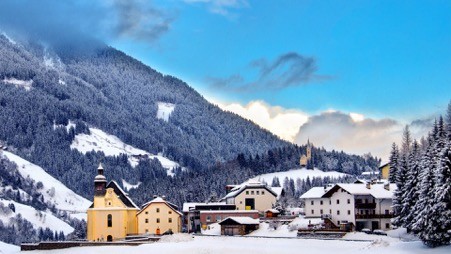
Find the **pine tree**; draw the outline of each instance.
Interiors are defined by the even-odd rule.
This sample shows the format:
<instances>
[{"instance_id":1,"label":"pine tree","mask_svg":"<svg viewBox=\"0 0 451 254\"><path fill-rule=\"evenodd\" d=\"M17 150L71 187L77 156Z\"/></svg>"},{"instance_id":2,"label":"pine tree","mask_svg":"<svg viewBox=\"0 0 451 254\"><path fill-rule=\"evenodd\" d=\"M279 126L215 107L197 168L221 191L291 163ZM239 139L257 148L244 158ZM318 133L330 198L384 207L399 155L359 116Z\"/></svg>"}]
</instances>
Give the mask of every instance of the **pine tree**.
<instances>
[{"instance_id":1,"label":"pine tree","mask_svg":"<svg viewBox=\"0 0 451 254\"><path fill-rule=\"evenodd\" d=\"M389 178L389 182L391 183L395 183L397 173L398 169L398 162L399 152L396 143L393 143L392 145L392 149L390 154L389 163L390 169Z\"/></svg>"},{"instance_id":2,"label":"pine tree","mask_svg":"<svg viewBox=\"0 0 451 254\"><path fill-rule=\"evenodd\" d=\"M406 181L404 190L405 192L402 203L404 207L402 208L406 210L401 213L405 216L403 225L407 228L408 232L410 232L416 215L414 206L418 202L419 188L419 176L420 172L419 157L419 146L417 142L418 141L414 141L411 152L408 159L409 166L409 170L406 177Z\"/></svg>"},{"instance_id":3,"label":"pine tree","mask_svg":"<svg viewBox=\"0 0 451 254\"><path fill-rule=\"evenodd\" d=\"M435 177L434 195L432 203L432 207L430 216L423 241L429 246L434 247L450 243L451 239L451 234L448 232L451 228L451 143L449 140L445 140L444 147L439 155L438 162L434 177ZM439 136L441 140L445 138ZM437 145L441 145L440 141Z\"/></svg>"}]
</instances>

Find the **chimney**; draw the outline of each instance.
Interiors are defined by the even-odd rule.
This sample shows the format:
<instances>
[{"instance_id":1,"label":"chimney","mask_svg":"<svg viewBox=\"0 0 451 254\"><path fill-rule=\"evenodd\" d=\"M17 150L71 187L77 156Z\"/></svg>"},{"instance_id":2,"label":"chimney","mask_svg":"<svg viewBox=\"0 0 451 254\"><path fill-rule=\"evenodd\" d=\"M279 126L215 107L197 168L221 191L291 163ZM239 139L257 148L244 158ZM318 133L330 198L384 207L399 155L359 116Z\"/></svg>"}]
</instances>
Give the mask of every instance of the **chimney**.
<instances>
[{"instance_id":1,"label":"chimney","mask_svg":"<svg viewBox=\"0 0 451 254\"><path fill-rule=\"evenodd\" d=\"M369 189L371 189L371 183L369 182L366 183L366 188Z\"/></svg>"},{"instance_id":2,"label":"chimney","mask_svg":"<svg viewBox=\"0 0 451 254\"><path fill-rule=\"evenodd\" d=\"M389 183L385 183L384 185L384 189L388 191L390 190L390 184Z\"/></svg>"},{"instance_id":3,"label":"chimney","mask_svg":"<svg viewBox=\"0 0 451 254\"><path fill-rule=\"evenodd\" d=\"M165 194L164 196L163 194L162 199L165 200L166 198Z\"/></svg>"},{"instance_id":4,"label":"chimney","mask_svg":"<svg viewBox=\"0 0 451 254\"><path fill-rule=\"evenodd\" d=\"M156 197L157 199L157 195L153 195L154 200Z\"/></svg>"}]
</instances>

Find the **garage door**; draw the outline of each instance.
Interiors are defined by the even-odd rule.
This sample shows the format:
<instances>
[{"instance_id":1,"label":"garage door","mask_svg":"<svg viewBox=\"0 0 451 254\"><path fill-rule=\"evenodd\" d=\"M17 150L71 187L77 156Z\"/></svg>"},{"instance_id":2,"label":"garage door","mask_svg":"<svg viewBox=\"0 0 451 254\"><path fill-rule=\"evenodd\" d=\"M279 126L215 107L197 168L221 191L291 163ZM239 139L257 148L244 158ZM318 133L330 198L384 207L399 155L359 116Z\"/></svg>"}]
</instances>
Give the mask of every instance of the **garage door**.
<instances>
[{"instance_id":1,"label":"garage door","mask_svg":"<svg viewBox=\"0 0 451 254\"><path fill-rule=\"evenodd\" d=\"M231 236L235 235L239 235L239 228L225 228L224 231L225 235Z\"/></svg>"}]
</instances>

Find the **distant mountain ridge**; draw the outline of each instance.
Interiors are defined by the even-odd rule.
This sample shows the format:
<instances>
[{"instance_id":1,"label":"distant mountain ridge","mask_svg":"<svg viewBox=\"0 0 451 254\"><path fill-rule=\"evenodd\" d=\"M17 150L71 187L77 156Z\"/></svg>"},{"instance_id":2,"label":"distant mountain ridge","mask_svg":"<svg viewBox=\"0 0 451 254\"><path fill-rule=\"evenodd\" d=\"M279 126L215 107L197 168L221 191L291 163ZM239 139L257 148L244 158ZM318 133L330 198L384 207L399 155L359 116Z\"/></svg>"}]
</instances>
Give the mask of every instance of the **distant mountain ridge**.
<instances>
[{"instance_id":1,"label":"distant mountain ridge","mask_svg":"<svg viewBox=\"0 0 451 254\"><path fill-rule=\"evenodd\" d=\"M136 182L141 181L145 174L140 167L133 169L123 159L104 158L101 152L84 155L69 148L76 134L89 133L89 127L95 127L120 138L123 142L153 154L160 153L184 167L194 170L205 170L216 163L234 159L238 153L253 155L278 147L289 145L272 134L249 121L229 112L225 112L210 103L184 82L174 77L161 74L151 68L115 49L104 45L98 45L94 48L87 48L79 52L69 47L45 47L37 43L23 42L14 42L0 34L0 88L0 121L4 125L0 130L0 141L4 142L19 155L44 168L67 185L75 182L84 196L88 197L92 188L88 179L95 173L94 166L101 160L105 160L110 169L106 174L112 178ZM68 125L69 121L75 122L75 128L53 127ZM170 105L170 109L158 110L159 105ZM162 168L156 161L153 168Z\"/></svg>"}]
</instances>

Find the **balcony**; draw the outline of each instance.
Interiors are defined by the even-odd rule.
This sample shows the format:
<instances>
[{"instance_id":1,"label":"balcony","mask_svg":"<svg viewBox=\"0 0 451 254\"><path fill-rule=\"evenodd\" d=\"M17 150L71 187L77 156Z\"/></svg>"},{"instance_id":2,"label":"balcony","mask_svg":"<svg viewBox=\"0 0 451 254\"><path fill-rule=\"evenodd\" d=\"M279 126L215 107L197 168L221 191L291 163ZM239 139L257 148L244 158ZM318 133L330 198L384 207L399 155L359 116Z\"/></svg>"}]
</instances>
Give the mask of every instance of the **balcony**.
<instances>
[{"instance_id":1,"label":"balcony","mask_svg":"<svg viewBox=\"0 0 451 254\"><path fill-rule=\"evenodd\" d=\"M356 203L355 206L355 208L360 209L375 209L376 207L376 203Z\"/></svg>"},{"instance_id":2,"label":"balcony","mask_svg":"<svg viewBox=\"0 0 451 254\"><path fill-rule=\"evenodd\" d=\"M357 219L388 219L393 217L393 215L391 214L356 214L355 217Z\"/></svg>"}]
</instances>

